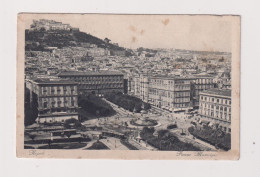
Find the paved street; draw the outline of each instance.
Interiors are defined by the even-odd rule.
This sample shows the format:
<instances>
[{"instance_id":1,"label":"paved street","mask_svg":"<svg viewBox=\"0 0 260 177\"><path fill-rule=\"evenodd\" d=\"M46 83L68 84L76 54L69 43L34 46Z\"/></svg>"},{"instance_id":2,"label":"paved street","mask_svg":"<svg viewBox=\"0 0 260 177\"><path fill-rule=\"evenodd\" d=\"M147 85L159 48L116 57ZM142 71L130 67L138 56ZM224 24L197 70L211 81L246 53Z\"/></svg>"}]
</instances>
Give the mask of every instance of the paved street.
<instances>
[{"instance_id":1,"label":"paved street","mask_svg":"<svg viewBox=\"0 0 260 177\"><path fill-rule=\"evenodd\" d=\"M106 145L110 150L130 150L120 142L120 139L112 137L108 137L105 139L101 139L100 141Z\"/></svg>"},{"instance_id":2,"label":"paved street","mask_svg":"<svg viewBox=\"0 0 260 177\"><path fill-rule=\"evenodd\" d=\"M117 114L113 116L105 118L103 117L98 119L94 119L86 121L82 124L88 124L101 126L107 129L113 130L118 125L124 125L125 122L128 122L128 127L134 128L140 131L144 127L129 125L129 121L132 119L136 119L144 117L148 117L157 121L159 125L155 126L155 130L166 129L168 125L176 123L179 128L170 131L175 134L180 140L188 143L192 143L195 146L207 151L212 150L217 150L215 147L205 142L198 139L193 139L193 137L188 131L188 129L191 125L191 121L194 121L194 118L187 118L187 114L185 112L175 113L171 113L168 111L154 107L149 110L147 114L133 113L118 107L118 106L104 99L103 99L113 107ZM148 149L146 143L139 143L133 140L128 141L139 149L145 150L143 149ZM115 147L111 140L108 147ZM180 135L183 131L186 135ZM151 151L154 148L150 147ZM119 144L119 148L121 143L117 143Z\"/></svg>"}]
</instances>

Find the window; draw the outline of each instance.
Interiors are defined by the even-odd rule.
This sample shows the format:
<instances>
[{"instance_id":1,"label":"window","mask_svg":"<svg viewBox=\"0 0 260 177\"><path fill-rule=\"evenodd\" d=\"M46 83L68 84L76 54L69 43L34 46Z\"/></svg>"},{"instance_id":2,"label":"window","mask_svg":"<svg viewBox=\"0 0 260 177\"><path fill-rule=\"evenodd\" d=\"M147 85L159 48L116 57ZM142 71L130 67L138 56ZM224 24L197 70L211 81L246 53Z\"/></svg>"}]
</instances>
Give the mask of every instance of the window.
<instances>
[{"instance_id":1,"label":"window","mask_svg":"<svg viewBox=\"0 0 260 177\"><path fill-rule=\"evenodd\" d=\"M42 107L47 108L47 102L45 101L43 105L45 105Z\"/></svg>"},{"instance_id":2,"label":"window","mask_svg":"<svg viewBox=\"0 0 260 177\"><path fill-rule=\"evenodd\" d=\"M52 101L51 105L52 103L52 107L55 107L55 101Z\"/></svg>"},{"instance_id":3,"label":"window","mask_svg":"<svg viewBox=\"0 0 260 177\"><path fill-rule=\"evenodd\" d=\"M51 92L53 95L55 91L54 87L51 87Z\"/></svg>"},{"instance_id":4,"label":"window","mask_svg":"<svg viewBox=\"0 0 260 177\"><path fill-rule=\"evenodd\" d=\"M46 94L47 90L47 87L43 87L43 94Z\"/></svg>"},{"instance_id":5,"label":"window","mask_svg":"<svg viewBox=\"0 0 260 177\"><path fill-rule=\"evenodd\" d=\"M217 103L219 103L219 99L217 99Z\"/></svg>"},{"instance_id":6,"label":"window","mask_svg":"<svg viewBox=\"0 0 260 177\"><path fill-rule=\"evenodd\" d=\"M57 87L57 92L59 95L61 90L60 87Z\"/></svg>"},{"instance_id":7,"label":"window","mask_svg":"<svg viewBox=\"0 0 260 177\"><path fill-rule=\"evenodd\" d=\"M75 92L74 91L74 87L72 85L71 87L71 93Z\"/></svg>"},{"instance_id":8,"label":"window","mask_svg":"<svg viewBox=\"0 0 260 177\"><path fill-rule=\"evenodd\" d=\"M61 101L60 100L56 103L58 103L58 107L61 107Z\"/></svg>"}]
</instances>

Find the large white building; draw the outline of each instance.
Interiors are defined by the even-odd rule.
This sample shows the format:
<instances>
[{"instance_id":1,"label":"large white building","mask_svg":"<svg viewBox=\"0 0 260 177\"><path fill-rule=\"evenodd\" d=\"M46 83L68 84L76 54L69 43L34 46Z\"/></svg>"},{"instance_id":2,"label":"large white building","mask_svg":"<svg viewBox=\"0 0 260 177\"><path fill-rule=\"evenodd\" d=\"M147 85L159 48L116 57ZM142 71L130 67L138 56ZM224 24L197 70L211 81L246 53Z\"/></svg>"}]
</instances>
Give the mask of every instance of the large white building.
<instances>
[{"instance_id":1,"label":"large white building","mask_svg":"<svg viewBox=\"0 0 260 177\"><path fill-rule=\"evenodd\" d=\"M201 115L202 119L206 119L214 124L218 124L218 127L222 129L223 131L227 132L231 132L231 90L211 89L208 90L200 92L199 109L199 114Z\"/></svg>"}]
</instances>

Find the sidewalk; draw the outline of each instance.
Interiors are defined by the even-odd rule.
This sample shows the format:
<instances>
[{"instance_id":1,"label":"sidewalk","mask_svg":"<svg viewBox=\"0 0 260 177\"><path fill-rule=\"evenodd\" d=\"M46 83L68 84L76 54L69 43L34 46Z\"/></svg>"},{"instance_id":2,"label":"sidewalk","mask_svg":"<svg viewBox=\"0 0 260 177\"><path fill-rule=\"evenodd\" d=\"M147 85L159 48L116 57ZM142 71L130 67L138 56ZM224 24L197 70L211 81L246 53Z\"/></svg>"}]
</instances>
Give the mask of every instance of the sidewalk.
<instances>
[{"instance_id":1,"label":"sidewalk","mask_svg":"<svg viewBox=\"0 0 260 177\"><path fill-rule=\"evenodd\" d=\"M107 139L102 139L99 141L103 143L111 150L129 150L127 147L122 144L121 145L120 139L115 138L111 137L107 137Z\"/></svg>"}]
</instances>

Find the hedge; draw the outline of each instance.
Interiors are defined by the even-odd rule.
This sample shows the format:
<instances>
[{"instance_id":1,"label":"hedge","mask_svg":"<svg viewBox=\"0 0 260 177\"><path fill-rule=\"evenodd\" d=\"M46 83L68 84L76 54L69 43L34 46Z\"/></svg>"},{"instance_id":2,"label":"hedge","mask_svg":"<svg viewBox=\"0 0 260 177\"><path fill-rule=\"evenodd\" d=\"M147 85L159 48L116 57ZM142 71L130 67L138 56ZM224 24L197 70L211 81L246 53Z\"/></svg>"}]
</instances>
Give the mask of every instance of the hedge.
<instances>
[{"instance_id":1,"label":"hedge","mask_svg":"<svg viewBox=\"0 0 260 177\"><path fill-rule=\"evenodd\" d=\"M133 96L127 95L125 95L120 92L113 92L109 93L106 93L104 96L107 100L125 109L130 111L131 112L135 112L140 113L140 112L142 109L147 110L151 108L151 105L142 101L142 100Z\"/></svg>"},{"instance_id":2,"label":"hedge","mask_svg":"<svg viewBox=\"0 0 260 177\"><path fill-rule=\"evenodd\" d=\"M93 116L99 117L100 116L111 116L115 114L116 113L115 111L110 105L100 98L96 96L91 94L92 95L84 96L86 95L81 95L79 98L79 106L83 108L82 109L88 113Z\"/></svg>"},{"instance_id":3,"label":"hedge","mask_svg":"<svg viewBox=\"0 0 260 177\"><path fill-rule=\"evenodd\" d=\"M206 126L201 129L195 129L194 127L190 127L188 130L193 136L214 146L216 146L227 151L231 149L231 136L229 133L225 133L223 132L219 129L213 129L207 126Z\"/></svg>"},{"instance_id":4,"label":"hedge","mask_svg":"<svg viewBox=\"0 0 260 177\"><path fill-rule=\"evenodd\" d=\"M142 139L147 141L147 143L156 148L163 151L167 150L168 151L201 151L201 149L194 146L190 143L186 143L179 140L178 137L177 137L167 130L162 130L158 131L158 137L153 136L154 130L154 128L152 128L144 127L140 134L140 135L142 138Z\"/></svg>"}]
</instances>

